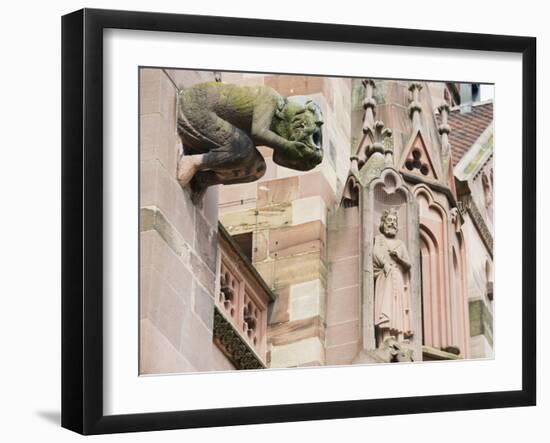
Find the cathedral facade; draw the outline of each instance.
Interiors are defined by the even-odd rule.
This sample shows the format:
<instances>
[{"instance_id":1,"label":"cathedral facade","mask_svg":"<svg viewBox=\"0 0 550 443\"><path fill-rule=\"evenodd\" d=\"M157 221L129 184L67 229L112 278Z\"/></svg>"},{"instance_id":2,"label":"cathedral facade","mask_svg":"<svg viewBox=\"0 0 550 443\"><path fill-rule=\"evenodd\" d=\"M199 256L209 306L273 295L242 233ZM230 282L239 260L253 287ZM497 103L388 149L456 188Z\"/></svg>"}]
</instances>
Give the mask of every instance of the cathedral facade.
<instances>
[{"instance_id":1,"label":"cathedral facade","mask_svg":"<svg viewBox=\"0 0 550 443\"><path fill-rule=\"evenodd\" d=\"M487 358L493 357L493 101L480 96L481 85L457 83L155 69L140 70L140 374L410 362ZM178 121L178 97L181 91L206 82L274 90L283 97L305 97L317 107L310 114L316 116L323 156L318 165L305 171L283 166L272 148L256 146L263 160L254 180L209 186L200 202L193 199L193 189L178 182L178 161L185 155Z\"/></svg>"}]
</instances>

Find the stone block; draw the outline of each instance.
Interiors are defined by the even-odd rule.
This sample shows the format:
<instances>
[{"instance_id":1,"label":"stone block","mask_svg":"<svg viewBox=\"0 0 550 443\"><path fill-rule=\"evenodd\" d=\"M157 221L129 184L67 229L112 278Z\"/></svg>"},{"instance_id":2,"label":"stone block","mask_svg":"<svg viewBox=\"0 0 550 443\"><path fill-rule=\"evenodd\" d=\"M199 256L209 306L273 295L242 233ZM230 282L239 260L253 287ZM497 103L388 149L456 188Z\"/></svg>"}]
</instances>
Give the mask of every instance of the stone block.
<instances>
[{"instance_id":1,"label":"stone block","mask_svg":"<svg viewBox=\"0 0 550 443\"><path fill-rule=\"evenodd\" d=\"M169 77L163 69L160 78L160 107L159 112L174 125L174 130L175 132L176 113L177 93L177 89Z\"/></svg>"},{"instance_id":2,"label":"stone block","mask_svg":"<svg viewBox=\"0 0 550 443\"><path fill-rule=\"evenodd\" d=\"M140 160L147 160L158 159L165 168L173 174L176 174L178 151L180 142L176 133L175 124L175 120L160 113L143 114L140 118Z\"/></svg>"},{"instance_id":3,"label":"stone block","mask_svg":"<svg viewBox=\"0 0 550 443\"><path fill-rule=\"evenodd\" d=\"M256 231L252 233L253 237L253 262L263 261L267 259L268 256L270 231Z\"/></svg>"},{"instance_id":4,"label":"stone block","mask_svg":"<svg viewBox=\"0 0 550 443\"><path fill-rule=\"evenodd\" d=\"M261 74L256 74L233 72L221 72L221 78L222 82L236 84L246 86L256 86L263 85L264 81L265 75Z\"/></svg>"},{"instance_id":5,"label":"stone block","mask_svg":"<svg viewBox=\"0 0 550 443\"><path fill-rule=\"evenodd\" d=\"M191 311L188 311L182 321L180 353L199 371L209 371L230 370L235 368L221 352L213 342L213 338L212 331L207 328L200 317Z\"/></svg>"},{"instance_id":6,"label":"stone block","mask_svg":"<svg viewBox=\"0 0 550 443\"><path fill-rule=\"evenodd\" d=\"M186 303L190 303L190 294L192 290L192 285L193 277L185 263L181 259L156 231L152 231L152 243L151 264L154 269L159 272L164 281L177 293L185 299Z\"/></svg>"},{"instance_id":7,"label":"stone block","mask_svg":"<svg viewBox=\"0 0 550 443\"><path fill-rule=\"evenodd\" d=\"M284 96L303 95L310 95L321 92L323 89L323 77L317 76L300 76L278 75L274 75L272 76L268 75L264 77L265 86L266 85L271 87Z\"/></svg>"},{"instance_id":8,"label":"stone block","mask_svg":"<svg viewBox=\"0 0 550 443\"><path fill-rule=\"evenodd\" d=\"M216 345L212 344L212 348L210 357L211 359L211 367L214 368L209 370L222 371L233 371L236 369L229 359L223 353Z\"/></svg>"},{"instance_id":9,"label":"stone block","mask_svg":"<svg viewBox=\"0 0 550 443\"><path fill-rule=\"evenodd\" d=\"M322 317L318 316L309 318L270 325L268 329L268 342L273 346L280 346L302 341L312 337L316 337L323 341L325 337L325 334Z\"/></svg>"},{"instance_id":10,"label":"stone block","mask_svg":"<svg viewBox=\"0 0 550 443\"><path fill-rule=\"evenodd\" d=\"M256 204L257 183L254 182L248 183L229 185L218 186L219 194L219 205L221 209L237 207L243 209L240 207L251 202L254 208Z\"/></svg>"},{"instance_id":11,"label":"stone block","mask_svg":"<svg viewBox=\"0 0 550 443\"><path fill-rule=\"evenodd\" d=\"M327 307L327 324L329 327L333 325L360 319L361 305L360 292L359 285L337 290L328 290Z\"/></svg>"},{"instance_id":12,"label":"stone block","mask_svg":"<svg viewBox=\"0 0 550 443\"><path fill-rule=\"evenodd\" d=\"M162 69L152 68L142 68L140 71L140 115L155 113L160 113L167 118L175 118L176 96L176 88L170 79Z\"/></svg>"},{"instance_id":13,"label":"stone block","mask_svg":"<svg viewBox=\"0 0 550 443\"><path fill-rule=\"evenodd\" d=\"M359 342L354 343L350 343L343 345L331 347L326 347L326 365L347 365L352 364L353 360L359 352L360 346Z\"/></svg>"},{"instance_id":14,"label":"stone block","mask_svg":"<svg viewBox=\"0 0 550 443\"><path fill-rule=\"evenodd\" d=\"M313 240L310 241L294 245L284 249L279 249L275 251L270 251L270 256L275 259L280 259L286 257L293 256L310 253L318 252L324 261L325 253L325 248L324 243L320 240Z\"/></svg>"},{"instance_id":15,"label":"stone block","mask_svg":"<svg viewBox=\"0 0 550 443\"><path fill-rule=\"evenodd\" d=\"M359 255L360 251L359 252L361 241L361 231L359 227L353 227L349 228L345 228L335 231L329 231L328 240L328 248L329 260L332 262L344 258L354 257Z\"/></svg>"},{"instance_id":16,"label":"stone block","mask_svg":"<svg viewBox=\"0 0 550 443\"><path fill-rule=\"evenodd\" d=\"M151 299L152 295L151 277L152 267L150 264L140 266L139 277L139 315L140 319L146 318L150 310L150 306L149 303Z\"/></svg>"},{"instance_id":17,"label":"stone block","mask_svg":"<svg viewBox=\"0 0 550 443\"><path fill-rule=\"evenodd\" d=\"M326 278L326 267L319 252L310 253L286 257L276 260L255 263L255 266L260 274L269 286L276 289L294 284L312 280L319 279L324 282Z\"/></svg>"},{"instance_id":18,"label":"stone block","mask_svg":"<svg viewBox=\"0 0 550 443\"><path fill-rule=\"evenodd\" d=\"M140 108L140 114L142 115L156 112L160 112L160 102L161 80L162 71L160 69L148 68L140 69L139 74L140 92L139 90Z\"/></svg>"},{"instance_id":19,"label":"stone block","mask_svg":"<svg viewBox=\"0 0 550 443\"><path fill-rule=\"evenodd\" d=\"M289 202L285 203L275 204L257 209L250 209L245 211L235 212L225 212L220 215L220 220L231 235L266 230L274 228L282 227L291 225L292 221L292 206Z\"/></svg>"},{"instance_id":20,"label":"stone block","mask_svg":"<svg viewBox=\"0 0 550 443\"><path fill-rule=\"evenodd\" d=\"M360 281L359 277L360 277L359 271L360 263L359 256L345 258L329 263L329 270L330 275L329 282L329 288L334 289L338 289L358 285Z\"/></svg>"},{"instance_id":21,"label":"stone block","mask_svg":"<svg viewBox=\"0 0 550 443\"><path fill-rule=\"evenodd\" d=\"M212 331L208 329L201 319L190 310L181 318L181 331L179 351L188 361L200 371L209 371L217 369L212 366L212 354L215 346L212 341Z\"/></svg>"},{"instance_id":22,"label":"stone block","mask_svg":"<svg viewBox=\"0 0 550 443\"><path fill-rule=\"evenodd\" d=\"M295 367L312 361L318 361L324 363L325 359L324 352L324 347L320 338L316 337L312 337L297 342L278 346L272 346L271 351L271 362L270 367L277 368Z\"/></svg>"},{"instance_id":23,"label":"stone block","mask_svg":"<svg viewBox=\"0 0 550 443\"><path fill-rule=\"evenodd\" d=\"M332 347L352 343L358 343L361 339L361 329L359 320L352 320L347 322L334 325L327 327L326 336L326 347Z\"/></svg>"},{"instance_id":24,"label":"stone block","mask_svg":"<svg viewBox=\"0 0 550 443\"><path fill-rule=\"evenodd\" d=\"M194 277L209 293L214 294L216 289L217 280L216 273L212 271L206 263L199 257L195 251L191 251L189 259L190 261L190 268L192 273Z\"/></svg>"},{"instance_id":25,"label":"stone block","mask_svg":"<svg viewBox=\"0 0 550 443\"><path fill-rule=\"evenodd\" d=\"M326 206L330 208L337 202L336 196L334 190L329 184L325 175L320 171L316 171L299 176L299 198L320 196L324 201Z\"/></svg>"},{"instance_id":26,"label":"stone block","mask_svg":"<svg viewBox=\"0 0 550 443\"><path fill-rule=\"evenodd\" d=\"M203 198L202 207L198 207L201 213L208 223L217 230L218 218L219 196L218 188L224 187L221 184L216 186L212 186L208 188Z\"/></svg>"},{"instance_id":27,"label":"stone block","mask_svg":"<svg viewBox=\"0 0 550 443\"><path fill-rule=\"evenodd\" d=\"M326 231L325 227L321 221L310 222L277 229L270 230L269 237L269 253L274 257L275 252L280 257L302 253L324 251L324 247L326 235Z\"/></svg>"},{"instance_id":28,"label":"stone block","mask_svg":"<svg viewBox=\"0 0 550 443\"><path fill-rule=\"evenodd\" d=\"M254 266L268 287L272 289L276 289L274 285L275 283L275 264L276 264L275 260L269 259L264 261L254 263ZM283 285L278 286L282 287Z\"/></svg>"},{"instance_id":29,"label":"stone block","mask_svg":"<svg viewBox=\"0 0 550 443\"><path fill-rule=\"evenodd\" d=\"M140 160L139 174L140 198L140 207L151 206L155 206L157 183L157 169L158 165L156 159Z\"/></svg>"},{"instance_id":30,"label":"stone block","mask_svg":"<svg viewBox=\"0 0 550 443\"><path fill-rule=\"evenodd\" d=\"M469 312L468 316L470 325L470 331L469 335L472 337L479 335L483 335L489 344L492 346L493 342L493 317L486 304L481 298L476 300L469 300L468 306L469 308Z\"/></svg>"},{"instance_id":31,"label":"stone block","mask_svg":"<svg viewBox=\"0 0 550 443\"><path fill-rule=\"evenodd\" d=\"M321 221L326 227L326 217L327 209L323 199L319 196L313 196L311 197L301 198L292 201L292 223L295 225L306 223L313 221Z\"/></svg>"},{"instance_id":32,"label":"stone block","mask_svg":"<svg viewBox=\"0 0 550 443\"><path fill-rule=\"evenodd\" d=\"M181 257L182 261L187 264L189 262L188 255L189 247L177 231L174 226L169 223L162 212L157 207L147 207L140 210L140 232L156 231L177 256Z\"/></svg>"},{"instance_id":33,"label":"stone block","mask_svg":"<svg viewBox=\"0 0 550 443\"><path fill-rule=\"evenodd\" d=\"M139 369L139 373L143 375L177 373L192 372L196 370L179 352L173 345L149 320L141 318L139 336L140 336Z\"/></svg>"},{"instance_id":34,"label":"stone block","mask_svg":"<svg viewBox=\"0 0 550 443\"><path fill-rule=\"evenodd\" d=\"M275 302L272 303L269 308L268 319L268 323L270 325L289 321L289 303L290 287L281 288L276 291L277 296Z\"/></svg>"},{"instance_id":35,"label":"stone block","mask_svg":"<svg viewBox=\"0 0 550 443\"><path fill-rule=\"evenodd\" d=\"M157 145L160 134L160 120L161 118L160 113L148 113L140 116L140 141L139 139L140 147L140 160L151 160L157 158L156 153Z\"/></svg>"},{"instance_id":36,"label":"stone block","mask_svg":"<svg viewBox=\"0 0 550 443\"><path fill-rule=\"evenodd\" d=\"M360 212L357 207L353 207L349 208L341 208L335 211L332 211L329 216L328 224L330 231L336 231L347 228L360 226L360 221L361 217Z\"/></svg>"},{"instance_id":37,"label":"stone block","mask_svg":"<svg viewBox=\"0 0 550 443\"><path fill-rule=\"evenodd\" d=\"M189 305L185 303L184 298L177 293L167 281L165 277L156 269L152 267L151 272L151 288L149 300L143 300L143 305L149 307L149 312L145 315L172 344L174 347L179 349L180 344L181 330L181 323L186 311L190 309Z\"/></svg>"},{"instance_id":38,"label":"stone block","mask_svg":"<svg viewBox=\"0 0 550 443\"><path fill-rule=\"evenodd\" d=\"M199 83L210 81L215 81L214 72L212 71L202 71L183 69L164 69L165 74L170 78L171 82L179 89L187 88Z\"/></svg>"},{"instance_id":39,"label":"stone block","mask_svg":"<svg viewBox=\"0 0 550 443\"><path fill-rule=\"evenodd\" d=\"M321 170L321 166L324 162L324 159L321 164L316 166L313 170L309 171L299 171L297 170L284 167L285 166L276 165L276 175L277 179L282 179L287 178L296 177L310 173L312 172L310 171L317 171Z\"/></svg>"},{"instance_id":40,"label":"stone block","mask_svg":"<svg viewBox=\"0 0 550 443\"><path fill-rule=\"evenodd\" d=\"M257 197L257 207L260 208L274 204L291 202L298 196L299 190L299 182L298 177L291 177L287 178L264 181L258 186Z\"/></svg>"},{"instance_id":41,"label":"stone block","mask_svg":"<svg viewBox=\"0 0 550 443\"><path fill-rule=\"evenodd\" d=\"M319 279L296 284L290 286L289 307L289 319L292 321L318 316L324 319L324 310L325 290Z\"/></svg>"},{"instance_id":42,"label":"stone block","mask_svg":"<svg viewBox=\"0 0 550 443\"><path fill-rule=\"evenodd\" d=\"M177 231L189 245L193 246L195 230L194 225L194 212L195 208L191 201L187 190L183 190L177 181L175 175L170 175L164 166L157 160L140 161L140 206L143 207L153 206L158 208L163 214L167 221L174 226Z\"/></svg>"},{"instance_id":43,"label":"stone block","mask_svg":"<svg viewBox=\"0 0 550 443\"><path fill-rule=\"evenodd\" d=\"M493 348L491 344L483 334L472 337L469 338L469 352L468 359L489 358L494 358Z\"/></svg>"},{"instance_id":44,"label":"stone block","mask_svg":"<svg viewBox=\"0 0 550 443\"><path fill-rule=\"evenodd\" d=\"M311 362L303 363L297 366L300 367L315 367L322 366L322 363L318 361L313 361Z\"/></svg>"},{"instance_id":45,"label":"stone block","mask_svg":"<svg viewBox=\"0 0 550 443\"><path fill-rule=\"evenodd\" d=\"M199 285L196 285L194 291L194 311L203 322L207 328L211 331L213 330L213 324L214 302L213 294L207 292L204 288Z\"/></svg>"},{"instance_id":46,"label":"stone block","mask_svg":"<svg viewBox=\"0 0 550 443\"><path fill-rule=\"evenodd\" d=\"M149 229L145 231L140 230L139 249L139 262L140 266L148 266L152 264L152 256L153 240L155 235L157 235L153 229Z\"/></svg>"},{"instance_id":47,"label":"stone block","mask_svg":"<svg viewBox=\"0 0 550 443\"><path fill-rule=\"evenodd\" d=\"M195 232L196 238L195 247L197 254L214 274L216 270L218 247L217 224L212 226L204 217L201 212L197 209L196 218L197 221L195 225L196 233Z\"/></svg>"},{"instance_id":48,"label":"stone block","mask_svg":"<svg viewBox=\"0 0 550 443\"><path fill-rule=\"evenodd\" d=\"M186 190L182 190L178 183L171 182L176 188L174 193L175 195L175 206L172 217L174 226L175 228L185 241L192 248L196 247L196 222L195 207L191 200L189 192Z\"/></svg>"}]
</instances>

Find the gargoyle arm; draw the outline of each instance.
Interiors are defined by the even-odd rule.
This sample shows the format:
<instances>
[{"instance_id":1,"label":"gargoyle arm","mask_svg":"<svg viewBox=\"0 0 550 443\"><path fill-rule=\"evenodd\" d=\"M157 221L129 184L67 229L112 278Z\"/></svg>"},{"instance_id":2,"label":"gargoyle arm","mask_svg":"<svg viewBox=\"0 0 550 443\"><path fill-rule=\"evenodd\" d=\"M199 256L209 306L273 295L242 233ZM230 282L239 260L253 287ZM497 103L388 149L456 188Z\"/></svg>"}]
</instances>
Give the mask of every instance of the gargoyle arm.
<instances>
[{"instance_id":1,"label":"gargoyle arm","mask_svg":"<svg viewBox=\"0 0 550 443\"><path fill-rule=\"evenodd\" d=\"M289 141L275 133L270 128L277 106L277 101L274 97L264 96L259 98L258 102L254 108L252 119L251 131L251 135L256 145L261 145L269 147L275 150L287 150Z\"/></svg>"}]
</instances>

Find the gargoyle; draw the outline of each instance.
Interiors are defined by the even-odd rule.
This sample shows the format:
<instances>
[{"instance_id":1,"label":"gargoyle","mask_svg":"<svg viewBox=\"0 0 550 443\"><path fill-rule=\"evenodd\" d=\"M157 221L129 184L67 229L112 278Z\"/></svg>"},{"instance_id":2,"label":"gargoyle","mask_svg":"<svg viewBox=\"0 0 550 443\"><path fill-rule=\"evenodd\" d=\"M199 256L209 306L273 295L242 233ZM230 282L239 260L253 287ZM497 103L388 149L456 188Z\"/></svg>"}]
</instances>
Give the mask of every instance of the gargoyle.
<instances>
[{"instance_id":1,"label":"gargoyle","mask_svg":"<svg viewBox=\"0 0 550 443\"><path fill-rule=\"evenodd\" d=\"M207 82L179 91L177 103L177 129L183 145L183 154L178 163L177 179L182 187L190 183L193 203L200 204L207 187L218 184L233 184L255 181L264 175L266 168L265 160L255 146L265 146L273 149L273 161L279 165L301 171L310 170L320 163L323 157L321 129L323 119L320 107L310 99L303 96L283 97L270 87L262 86L252 87L214 82Z\"/></svg>"}]
</instances>

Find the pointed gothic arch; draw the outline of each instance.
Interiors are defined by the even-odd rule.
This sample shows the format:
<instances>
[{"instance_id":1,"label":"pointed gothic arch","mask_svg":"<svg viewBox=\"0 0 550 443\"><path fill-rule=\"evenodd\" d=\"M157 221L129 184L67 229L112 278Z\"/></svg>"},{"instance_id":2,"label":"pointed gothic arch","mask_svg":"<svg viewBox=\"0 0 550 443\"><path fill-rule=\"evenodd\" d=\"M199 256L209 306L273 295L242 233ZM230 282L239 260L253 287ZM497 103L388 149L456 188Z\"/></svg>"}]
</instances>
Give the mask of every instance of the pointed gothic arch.
<instances>
[{"instance_id":1,"label":"pointed gothic arch","mask_svg":"<svg viewBox=\"0 0 550 443\"><path fill-rule=\"evenodd\" d=\"M461 232L457 232L453 229L448 212L443 205L437 202L431 189L421 183L414 190L419 208L419 217L423 319L423 344L428 347L440 349L465 358L467 349L467 323L464 267L464 249Z\"/></svg>"},{"instance_id":2,"label":"pointed gothic arch","mask_svg":"<svg viewBox=\"0 0 550 443\"><path fill-rule=\"evenodd\" d=\"M432 191L426 185L418 185L414 191L419 207L419 215L422 285L424 344L426 346L444 350L453 345L453 339L451 318L452 314L449 271L449 264L448 217L445 210L434 198Z\"/></svg>"}]
</instances>

